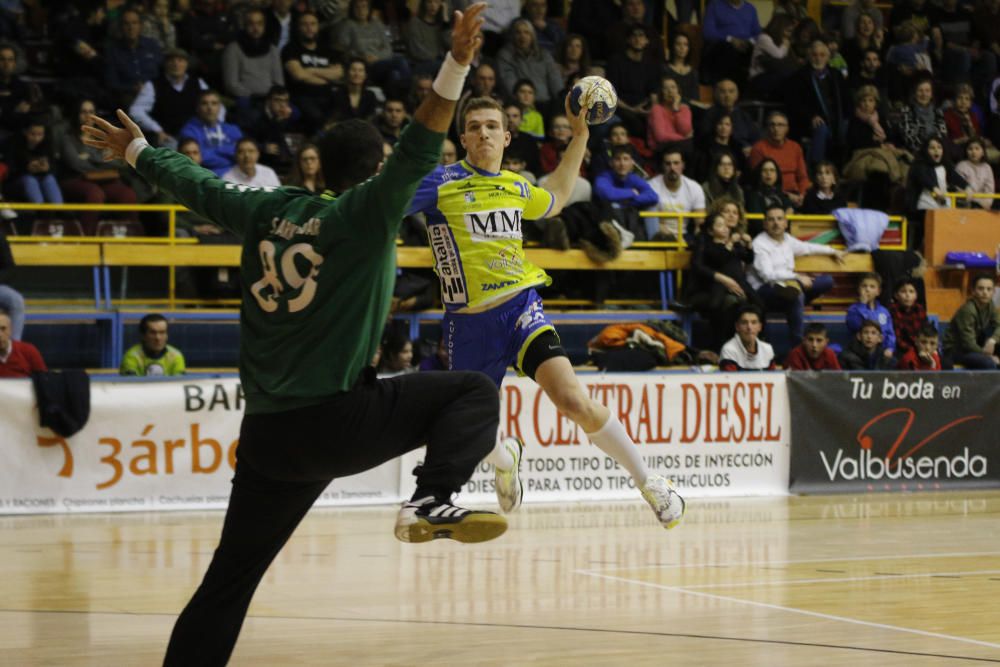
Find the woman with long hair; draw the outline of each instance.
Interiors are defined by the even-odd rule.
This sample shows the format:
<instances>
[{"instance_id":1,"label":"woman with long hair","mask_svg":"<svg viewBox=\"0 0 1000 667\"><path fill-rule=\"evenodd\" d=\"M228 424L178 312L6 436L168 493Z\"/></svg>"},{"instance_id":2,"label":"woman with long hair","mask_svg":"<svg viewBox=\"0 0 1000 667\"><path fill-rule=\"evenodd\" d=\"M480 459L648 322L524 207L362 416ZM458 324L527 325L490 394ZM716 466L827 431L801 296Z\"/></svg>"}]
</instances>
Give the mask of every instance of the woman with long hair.
<instances>
[{"instance_id":1,"label":"woman with long hair","mask_svg":"<svg viewBox=\"0 0 1000 667\"><path fill-rule=\"evenodd\" d=\"M769 207L779 206L785 209L787 214L791 214L793 209L790 199L781 186L781 172L778 163L770 158L766 158L758 164L753 180L753 184L747 196L747 212L764 214ZM750 224L750 231L753 236L763 229L761 220L752 220Z\"/></svg>"},{"instance_id":2,"label":"woman with long hair","mask_svg":"<svg viewBox=\"0 0 1000 667\"><path fill-rule=\"evenodd\" d=\"M690 38L685 34L677 31L670 45L669 54L664 69L664 75L673 78L677 83L683 99L687 101L700 101L700 94L697 70L692 66L690 55L691 51Z\"/></svg>"},{"instance_id":3,"label":"woman with long hair","mask_svg":"<svg viewBox=\"0 0 1000 667\"><path fill-rule=\"evenodd\" d=\"M567 83L572 76L586 76L591 67L591 59L586 38L579 34L570 32L557 48L555 60L562 74L564 83Z\"/></svg>"},{"instance_id":4,"label":"woman with long hair","mask_svg":"<svg viewBox=\"0 0 1000 667\"><path fill-rule=\"evenodd\" d=\"M669 76L662 76L659 94L654 94L647 123L647 146L654 151L670 148L681 150L686 155L692 152L693 129L691 108L682 101L682 95L676 80Z\"/></svg>"},{"instance_id":5,"label":"woman with long hair","mask_svg":"<svg viewBox=\"0 0 1000 667\"><path fill-rule=\"evenodd\" d=\"M922 250L924 231L924 220L927 210L952 207L952 200L947 196L947 192L971 191L965 179L955 171L948 156L943 137L933 136L925 141L908 173L906 192L908 231L908 244L910 249Z\"/></svg>"},{"instance_id":6,"label":"woman with long hair","mask_svg":"<svg viewBox=\"0 0 1000 667\"><path fill-rule=\"evenodd\" d=\"M319 150L314 144L306 143L300 148L296 156L289 184L303 188L315 194L321 194L326 188L321 166Z\"/></svg>"},{"instance_id":7,"label":"woman with long hair","mask_svg":"<svg viewBox=\"0 0 1000 667\"><path fill-rule=\"evenodd\" d=\"M367 66L364 60L360 58L353 58L348 62L345 78L345 85L338 88L334 93L331 100L331 121L337 122L354 118L369 120L374 116L377 108L377 100L373 92L367 88Z\"/></svg>"},{"instance_id":8,"label":"woman with long hair","mask_svg":"<svg viewBox=\"0 0 1000 667\"><path fill-rule=\"evenodd\" d=\"M726 151L721 151L717 154L709 175L702 187L706 198L706 203L710 205L718 198L727 197L743 205L744 200L744 193L739 184L739 175L736 169L736 162L733 154Z\"/></svg>"}]
</instances>

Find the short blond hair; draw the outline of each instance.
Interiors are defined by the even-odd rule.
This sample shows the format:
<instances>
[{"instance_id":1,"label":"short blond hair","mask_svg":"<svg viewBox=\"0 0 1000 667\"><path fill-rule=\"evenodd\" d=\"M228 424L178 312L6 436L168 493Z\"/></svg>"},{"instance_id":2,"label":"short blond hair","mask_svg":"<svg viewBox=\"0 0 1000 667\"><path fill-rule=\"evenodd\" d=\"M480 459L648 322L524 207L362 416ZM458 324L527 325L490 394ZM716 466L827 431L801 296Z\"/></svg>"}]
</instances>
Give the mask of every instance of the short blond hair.
<instances>
[{"instance_id":1,"label":"short blond hair","mask_svg":"<svg viewBox=\"0 0 1000 667\"><path fill-rule=\"evenodd\" d=\"M508 122L506 113L502 105L498 101L491 97L475 97L468 100L462 108L461 115L460 133L464 133L465 129L465 119L469 112L478 110L489 109L497 110L501 116L503 130L508 131Z\"/></svg>"}]
</instances>

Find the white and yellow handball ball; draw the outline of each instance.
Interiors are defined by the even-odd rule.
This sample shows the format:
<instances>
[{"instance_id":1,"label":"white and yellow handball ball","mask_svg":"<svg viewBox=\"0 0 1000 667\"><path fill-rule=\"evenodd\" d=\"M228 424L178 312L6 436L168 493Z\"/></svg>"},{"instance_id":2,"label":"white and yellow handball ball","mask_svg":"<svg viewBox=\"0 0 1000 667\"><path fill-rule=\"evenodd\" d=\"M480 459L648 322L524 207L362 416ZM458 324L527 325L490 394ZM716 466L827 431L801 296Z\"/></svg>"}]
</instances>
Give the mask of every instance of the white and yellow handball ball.
<instances>
[{"instance_id":1,"label":"white and yellow handball ball","mask_svg":"<svg viewBox=\"0 0 1000 667\"><path fill-rule=\"evenodd\" d=\"M605 78L598 76L588 76L580 79L573 87L570 93L570 109L573 114L578 114L582 108L586 110L586 120L588 124L593 125L602 124L614 116L618 102L617 92L611 83Z\"/></svg>"}]
</instances>

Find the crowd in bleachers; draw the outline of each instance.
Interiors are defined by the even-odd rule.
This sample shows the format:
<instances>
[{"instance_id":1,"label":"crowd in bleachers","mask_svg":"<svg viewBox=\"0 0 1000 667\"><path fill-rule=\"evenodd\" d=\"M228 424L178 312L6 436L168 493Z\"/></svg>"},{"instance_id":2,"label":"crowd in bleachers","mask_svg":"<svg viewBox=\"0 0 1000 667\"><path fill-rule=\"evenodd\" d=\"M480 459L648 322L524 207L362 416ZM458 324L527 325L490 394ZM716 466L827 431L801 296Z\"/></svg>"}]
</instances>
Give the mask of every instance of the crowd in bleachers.
<instances>
[{"instance_id":1,"label":"crowd in bleachers","mask_svg":"<svg viewBox=\"0 0 1000 667\"><path fill-rule=\"evenodd\" d=\"M492 0L486 14L485 45L459 106L475 95L501 100L513 134L503 165L542 185L571 137L562 101L580 76L602 74L615 85L620 100L614 120L594 128L574 199L602 222L597 232L626 247L635 240L686 241L693 250L692 281L716 332L731 332L743 306L786 313L794 346L803 339L802 305L831 287L827 277L795 274L794 255L833 250L821 245L804 249L782 240L789 213L828 213L848 205L908 216L910 248L920 249L925 211L953 205L946 193L963 192L963 205L991 208L995 200L970 195L994 193L1000 141L1000 0L899 0L890 6L867 0L824 4L820 22L807 15L803 0L777 0L765 26L754 4L739 0L665 3L648 0ZM122 165L110 164L80 140L79 124L90 114L127 109L153 144L176 149L229 181L252 185L297 185L316 192L325 189L314 140L342 119L365 118L377 124L389 153L448 50L450 11L471 4L466 0L15 0L0 3L0 175L5 200L18 202L161 203L169 201ZM80 233L166 233L163 217L126 212L110 227L103 212L63 213L64 223ZM547 226L525 226L525 235L554 248L591 242L563 220ZM232 242L225 232L207 220L181 215L178 232L208 242ZM6 232L30 233L44 215L0 209ZM642 210L707 213L703 218L639 218ZM442 161L462 158L456 123ZM408 225L407 242L422 243L419 218ZM764 214L779 221L746 220L747 212Z\"/></svg>"}]
</instances>

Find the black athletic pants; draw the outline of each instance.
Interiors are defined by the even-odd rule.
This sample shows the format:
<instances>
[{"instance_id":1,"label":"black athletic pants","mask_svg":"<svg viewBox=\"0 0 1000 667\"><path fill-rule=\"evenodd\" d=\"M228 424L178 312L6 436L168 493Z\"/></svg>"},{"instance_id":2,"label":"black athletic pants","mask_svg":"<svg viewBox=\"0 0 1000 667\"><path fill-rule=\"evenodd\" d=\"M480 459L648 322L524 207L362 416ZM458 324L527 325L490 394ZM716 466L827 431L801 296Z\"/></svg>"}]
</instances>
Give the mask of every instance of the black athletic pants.
<instances>
[{"instance_id":1,"label":"black athletic pants","mask_svg":"<svg viewBox=\"0 0 1000 667\"><path fill-rule=\"evenodd\" d=\"M495 384L482 372L417 372L377 381L370 379L322 404L280 413L248 415L243 420L231 495L219 544L203 580L174 626L164 664L191 667L197 665L223 665L228 661L253 594L264 573L311 506L332 479L365 471L426 444L425 461L416 471L419 486L457 492L494 445L499 422L499 396Z\"/></svg>"}]
</instances>

